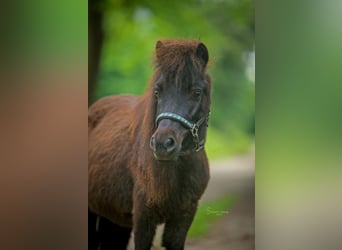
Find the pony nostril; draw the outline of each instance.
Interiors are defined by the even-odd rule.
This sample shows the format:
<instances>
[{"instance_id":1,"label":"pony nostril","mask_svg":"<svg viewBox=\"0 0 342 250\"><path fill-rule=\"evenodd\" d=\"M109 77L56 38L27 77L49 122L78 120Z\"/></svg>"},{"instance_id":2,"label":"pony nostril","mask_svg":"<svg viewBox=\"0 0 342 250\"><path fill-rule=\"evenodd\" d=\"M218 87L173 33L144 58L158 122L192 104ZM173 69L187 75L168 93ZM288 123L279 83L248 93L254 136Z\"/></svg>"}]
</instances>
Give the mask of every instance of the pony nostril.
<instances>
[{"instance_id":1,"label":"pony nostril","mask_svg":"<svg viewBox=\"0 0 342 250\"><path fill-rule=\"evenodd\" d=\"M165 140L164 145L164 147L168 150L166 151L170 151L174 149L175 145L175 139L173 137L169 137Z\"/></svg>"}]
</instances>

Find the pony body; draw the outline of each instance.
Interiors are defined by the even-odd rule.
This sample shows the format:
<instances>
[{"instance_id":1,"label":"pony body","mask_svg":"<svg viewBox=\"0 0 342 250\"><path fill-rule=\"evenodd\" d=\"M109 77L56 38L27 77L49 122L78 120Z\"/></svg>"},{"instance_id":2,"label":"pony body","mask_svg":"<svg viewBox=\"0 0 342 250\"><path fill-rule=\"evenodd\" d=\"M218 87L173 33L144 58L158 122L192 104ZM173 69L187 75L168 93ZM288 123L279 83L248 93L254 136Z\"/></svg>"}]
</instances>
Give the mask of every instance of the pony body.
<instances>
[{"instance_id":1,"label":"pony body","mask_svg":"<svg viewBox=\"0 0 342 250\"><path fill-rule=\"evenodd\" d=\"M209 180L209 171L208 162L204 149L197 152L190 150L193 145L191 133L178 122L167 119L162 120L158 125L155 120L158 114L165 111L176 112L193 122L210 111L210 98L211 82L209 76L205 72L208 59L207 48L201 42L190 40L166 40L156 42L156 70L151 82L143 96L121 95L102 98L89 108L88 126L89 130L88 204L90 213L98 216L104 221L109 225L107 230L119 235L120 231L125 232L125 237L120 238L126 243L113 242L115 235L106 237L105 243L98 242L94 244L94 250L101 243L101 249L125 249L132 228L134 232L135 249L150 249L157 224L166 223L163 238L163 245L168 249L183 249L186 235L195 214L198 202L206 187ZM168 154L150 142L154 136L161 147L169 147L171 137L173 153ZM206 133L206 126L199 127L199 136L205 139ZM193 94L194 89L201 89L201 98L196 97L198 93ZM91 232L101 234L101 228ZM188 147L187 154L180 153ZM114 225L123 230L113 230ZM94 228L95 224L88 227Z\"/></svg>"}]
</instances>

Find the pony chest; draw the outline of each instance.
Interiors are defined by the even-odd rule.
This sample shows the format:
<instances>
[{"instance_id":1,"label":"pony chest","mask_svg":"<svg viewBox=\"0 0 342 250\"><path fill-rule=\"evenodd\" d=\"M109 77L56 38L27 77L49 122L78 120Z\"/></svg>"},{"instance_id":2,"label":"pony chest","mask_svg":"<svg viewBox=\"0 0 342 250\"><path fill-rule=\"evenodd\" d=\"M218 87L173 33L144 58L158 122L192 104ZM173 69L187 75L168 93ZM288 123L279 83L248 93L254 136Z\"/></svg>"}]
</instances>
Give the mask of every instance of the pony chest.
<instances>
[{"instance_id":1,"label":"pony chest","mask_svg":"<svg viewBox=\"0 0 342 250\"><path fill-rule=\"evenodd\" d=\"M197 203L200 198L202 192L197 192L199 191L190 186L185 187L180 186L175 191L175 188L172 192L165 196L165 199L159 201L153 204L151 207L154 212L153 212L159 219L160 224L164 222L169 218L171 218L176 214L186 213L191 210L195 207L197 207Z\"/></svg>"},{"instance_id":2,"label":"pony chest","mask_svg":"<svg viewBox=\"0 0 342 250\"><path fill-rule=\"evenodd\" d=\"M202 195L205 190L208 180L205 176L189 175L178 179L177 184L170 187L167 197L169 198L164 201L168 204L173 204L173 206L181 208L186 207L190 204L189 203L193 204L193 203L198 201Z\"/></svg>"}]
</instances>

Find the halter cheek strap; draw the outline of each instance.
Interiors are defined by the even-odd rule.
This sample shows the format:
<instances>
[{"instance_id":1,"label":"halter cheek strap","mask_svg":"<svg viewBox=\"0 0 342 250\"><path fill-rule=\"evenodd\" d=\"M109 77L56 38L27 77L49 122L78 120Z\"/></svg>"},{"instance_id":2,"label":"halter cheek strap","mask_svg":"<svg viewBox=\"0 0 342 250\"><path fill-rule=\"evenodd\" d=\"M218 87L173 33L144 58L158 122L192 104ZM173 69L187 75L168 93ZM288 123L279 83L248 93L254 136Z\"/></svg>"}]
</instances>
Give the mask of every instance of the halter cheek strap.
<instances>
[{"instance_id":1,"label":"halter cheek strap","mask_svg":"<svg viewBox=\"0 0 342 250\"><path fill-rule=\"evenodd\" d=\"M158 115L155 122L157 127L160 120L166 119L170 119L176 121L180 123L184 126L189 129L193 137L193 140L195 144L195 148L194 148L189 151L182 152L183 155L193 152L197 152L204 148L205 141L203 138L200 142L198 131L201 125L205 122L207 127L208 125L208 121L210 116L210 112L205 116L198 120L197 122L193 123L189 121L183 117L177 114L168 112L165 112Z\"/></svg>"}]
</instances>

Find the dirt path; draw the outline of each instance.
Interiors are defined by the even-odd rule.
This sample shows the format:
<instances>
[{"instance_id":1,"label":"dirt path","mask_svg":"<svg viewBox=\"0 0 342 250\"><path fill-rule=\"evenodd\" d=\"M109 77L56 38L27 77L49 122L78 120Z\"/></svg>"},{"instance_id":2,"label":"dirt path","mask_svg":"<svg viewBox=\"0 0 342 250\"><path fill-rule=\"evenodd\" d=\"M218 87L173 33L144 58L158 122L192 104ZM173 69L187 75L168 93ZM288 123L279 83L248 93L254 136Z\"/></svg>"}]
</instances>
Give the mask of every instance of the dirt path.
<instances>
[{"instance_id":1,"label":"dirt path","mask_svg":"<svg viewBox=\"0 0 342 250\"><path fill-rule=\"evenodd\" d=\"M246 155L211 163L211 180L206 192L203 197L203 201L208 201L218 199L226 194L233 193L239 197L238 203L231 209L227 215L223 215L213 226L210 232L204 238L196 240L191 239L187 239L186 250L200 250L204 249L219 250L223 249L244 250L253 250L255 247L254 238L255 240L254 227L254 170L255 168L254 153Z\"/></svg>"},{"instance_id":2,"label":"dirt path","mask_svg":"<svg viewBox=\"0 0 342 250\"><path fill-rule=\"evenodd\" d=\"M254 241L255 237L254 230L254 171L255 167L254 150L250 154L215 161L210 163L211 178L206 191L201 200L201 203L218 199L228 194L232 193L238 196L238 201L228 213L218 216L222 216L212 227L207 235L199 239L187 239L185 249L190 250L230 250L253 250L255 245ZM153 250L164 249L160 247L160 241L163 228L160 226L158 228L154 243ZM128 249L134 250L132 239Z\"/></svg>"}]
</instances>

